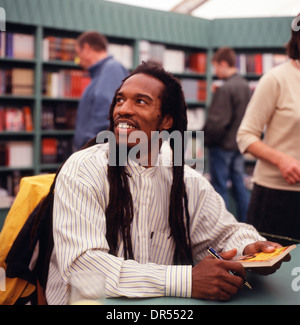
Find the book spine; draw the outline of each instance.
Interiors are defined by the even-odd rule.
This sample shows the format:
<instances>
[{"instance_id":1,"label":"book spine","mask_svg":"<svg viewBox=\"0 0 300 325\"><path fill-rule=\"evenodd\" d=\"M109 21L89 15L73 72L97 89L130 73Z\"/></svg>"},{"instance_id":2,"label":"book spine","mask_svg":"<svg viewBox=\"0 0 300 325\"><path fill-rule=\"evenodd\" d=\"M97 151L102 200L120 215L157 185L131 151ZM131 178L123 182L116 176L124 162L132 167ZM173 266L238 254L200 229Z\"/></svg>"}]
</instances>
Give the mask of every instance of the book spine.
<instances>
[{"instance_id":1,"label":"book spine","mask_svg":"<svg viewBox=\"0 0 300 325\"><path fill-rule=\"evenodd\" d=\"M13 34L9 32L6 32L6 40L5 38L6 44L5 51L6 57L13 57Z\"/></svg>"}]
</instances>

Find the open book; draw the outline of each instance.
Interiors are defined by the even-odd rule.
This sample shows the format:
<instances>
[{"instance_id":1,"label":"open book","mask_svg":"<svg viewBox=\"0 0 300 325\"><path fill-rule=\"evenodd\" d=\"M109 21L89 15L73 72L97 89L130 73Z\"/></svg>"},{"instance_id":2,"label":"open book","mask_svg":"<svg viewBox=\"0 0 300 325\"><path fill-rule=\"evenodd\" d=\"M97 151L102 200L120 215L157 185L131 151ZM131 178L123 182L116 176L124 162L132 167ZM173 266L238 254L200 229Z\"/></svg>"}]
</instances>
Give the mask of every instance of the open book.
<instances>
[{"instance_id":1,"label":"open book","mask_svg":"<svg viewBox=\"0 0 300 325\"><path fill-rule=\"evenodd\" d=\"M272 266L282 259L292 250L296 248L296 245L290 245L292 246L288 246L275 249L275 251L270 253L266 253L262 252L254 254L235 257L233 260L241 263L245 268L266 267L270 267Z\"/></svg>"}]
</instances>

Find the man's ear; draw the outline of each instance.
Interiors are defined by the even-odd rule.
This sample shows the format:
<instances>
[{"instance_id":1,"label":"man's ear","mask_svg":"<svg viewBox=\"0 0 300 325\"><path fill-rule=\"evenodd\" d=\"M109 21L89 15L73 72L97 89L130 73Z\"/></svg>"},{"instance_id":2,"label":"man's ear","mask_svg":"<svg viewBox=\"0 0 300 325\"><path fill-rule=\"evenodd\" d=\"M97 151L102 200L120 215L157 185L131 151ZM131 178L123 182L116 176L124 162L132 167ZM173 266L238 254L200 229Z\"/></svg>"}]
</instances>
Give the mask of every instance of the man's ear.
<instances>
[{"instance_id":1,"label":"man's ear","mask_svg":"<svg viewBox=\"0 0 300 325\"><path fill-rule=\"evenodd\" d=\"M173 124L173 118L169 115L167 115L163 117L162 121L161 126L163 130L170 130L168 129L172 128Z\"/></svg>"}]
</instances>

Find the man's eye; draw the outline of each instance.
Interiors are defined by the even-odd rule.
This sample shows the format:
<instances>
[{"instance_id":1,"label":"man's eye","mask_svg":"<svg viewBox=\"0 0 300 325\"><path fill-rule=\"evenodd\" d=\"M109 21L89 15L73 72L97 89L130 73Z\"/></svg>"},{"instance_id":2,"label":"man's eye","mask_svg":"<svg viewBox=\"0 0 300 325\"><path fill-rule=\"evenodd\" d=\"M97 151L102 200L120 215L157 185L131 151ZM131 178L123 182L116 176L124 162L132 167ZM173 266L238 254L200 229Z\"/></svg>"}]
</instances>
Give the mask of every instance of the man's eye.
<instances>
[{"instance_id":1,"label":"man's eye","mask_svg":"<svg viewBox=\"0 0 300 325\"><path fill-rule=\"evenodd\" d=\"M137 99L137 103L140 104L146 104L146 102L145 101L141 99Z\"/></svg>"},{"instance_id":2,"label":"man's eye","mask_svg":"<svg viewBox=\"0 0 300 325\"><path fill-rule=\"evenodd\" d=\"M116 100L117 103L123 103L124 101L124 99L120 97L117 97Z\"/></svg>"}]
</instances>

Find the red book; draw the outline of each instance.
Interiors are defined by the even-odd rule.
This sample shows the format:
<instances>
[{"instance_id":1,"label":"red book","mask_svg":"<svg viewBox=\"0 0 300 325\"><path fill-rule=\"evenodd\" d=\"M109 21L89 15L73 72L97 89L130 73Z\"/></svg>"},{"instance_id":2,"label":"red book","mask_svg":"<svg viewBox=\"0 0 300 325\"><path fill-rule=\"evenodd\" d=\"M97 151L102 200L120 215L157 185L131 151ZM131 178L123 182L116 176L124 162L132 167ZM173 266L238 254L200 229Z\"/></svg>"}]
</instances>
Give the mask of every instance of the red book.
<instances>
[{"instance_id":1,"label":"red book","mask_svg":"<svg viewBox=\"0 0 300 325\"><path fill-rule=\"evenodd\" d=\"M201 101L205 101L206 99L206 81L204 80L199 80L198 83L198 100Z\"/></svg>"},{"instance_id":2,"label":"red book","mask_svg":"<svg viewBox=\"0 0 300 325\"><path fill-rule=\"evenodd\" d=\"M2 106L0 106L0 131L4 131L5 129L5 108Z\"/></svg>"},{"instance_id":3,"label":"red book","mask_svg":"<svg viewBox=\"0 0 300 325\"><path fill-rule=\"evenodd\" d=\"M198 73L205 73L206 71L206 53L199 52L201 53L194 53L190 55L190 69Z\"/></svg>"},{"instance_id":4,"label":"red book","mask_svg":"<svg viewBox=\"0 0 300 325\"><path fill-rule=\"evenodd\" d=\"M254 58L255 64L255 72L257 75L261 75L263 72L262 55L263 54L255 54Z\"/></svg>"},{"instance_id":5,"label":"red book","mask_svg":"<svg viewBox=\"0 0 300 325\"><path fill-rule=\"evenodd\" d=\"M87 76L83 75L81 78L80 94L79 94L81 97L86 88L90 83L91 80L89 76Z\"/></svg>"},{"instance_id":6,"label":"red book","mask_svg":"<svg viewBox=\"0 0 300 325\"><path fill-rule=\"evenodd\" d=\"M23 106L24 121L25 131L29 131L27 132L33 131L33 126L32 119L31 110L29 106L25 106L24 108Z\"/></svg>"},{"instance_id":7,"label":"red book","mask_svg":"<svg viewBox=\"0 0 300 325\"><path fill-rule=\"evenodd\" d=\"M57 155L57 139L53 138L46 138L42 139L42 162L45 163L56 163Z\"/></svg>"}]
</instances>

